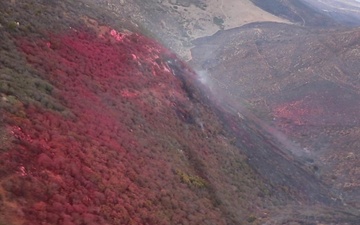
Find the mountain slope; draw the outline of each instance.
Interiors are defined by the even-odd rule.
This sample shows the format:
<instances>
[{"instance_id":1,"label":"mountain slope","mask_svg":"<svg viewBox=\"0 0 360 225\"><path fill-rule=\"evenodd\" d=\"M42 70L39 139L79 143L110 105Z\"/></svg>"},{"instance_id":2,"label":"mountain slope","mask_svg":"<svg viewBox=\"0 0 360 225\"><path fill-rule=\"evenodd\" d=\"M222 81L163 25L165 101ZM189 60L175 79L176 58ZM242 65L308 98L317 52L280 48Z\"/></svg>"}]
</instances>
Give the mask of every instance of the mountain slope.
<instances>
[{"instance_id":1,"label":"mountain slope","mask_svg":"<svg viewBox=\"0 0 360 225\"><path fill-rule=\"evenodd\" d=\"M124 0L120 1L116 0L86 0L85 2L97 5L95 7L103 7L109 9L119 17L124 17L129 16L135 22L153 32L157 38L159 40L183 58L187 60L191 59L190 49L192 45L191 41L197 38L211 35L219 30L235 28L249 23L263 21L283 22L285 23L289 21L267 12L256 6L249 0L244 0L240 1L234 0L176 0L149 0L145 1L139 0L131 0L133 1Z\"/></svg>"},{"instance_id":2,"label":"mountain slope","mask_svg":"<svg viewBox=\"0 0 360 225\"><path fill-rule=\"evenodd\" d=\"M208 74L206 81L216 95L229 102L235 109L249 118L253 113L257 116L251 119L270 133L272 137L284 147L284 152L293 155L302 162L305 167L313 168L313 172L318 178L339 191L348 204L358 207L358 160L356 156L358 151L359 86L358 77L358 64L354 63L359 57L359 28L341 28L323 29L271 23L258 23L231 30L220 32L210 38L198 39L195 43L197 47L193 49L193 63Z\"/></svg>"},{"instance_id":3,"label":"mountain slope","mask_svg":"<svg viewBox=\"0 0 360 225\"><path fill-rule=\"evenodd\" d=\"M1 224L218 224L232 224L260 222L271 191L248 165L245 156L231 143L229 134L225 132L221 123L207 99L194 85L198 83L195 73L173 54L151 39L131 31L131 22L120 23L112 27L105 22L112 18L82 4L70 2L2 2L1 7L5 12L1 20L2 27L1 82L0 88L1 94L1 175Z\"/></svg>"},{"instance_id":4,"label":"mountain slope","mask_svg":"<svg viewBox=\"0 0 360 225\"><path fill-rule=\"evenodd\" d=\"M207 86L201 84L203 77L197 74L174 54L155 41L140 33L154 35L125 14L121 15L94 5L92 1L7 1L0 2L1 14L0 99L0 224L248 224L357 224L359 216L356 208L346 207L337 189L317 178L316 165L311 163L304 166L303 161L286 152L286 148L273 139L267 126L236 102L219 100L220 95L212 95ZM256 26L255 33L262 31Z\"/></svg>"}]
</instances>

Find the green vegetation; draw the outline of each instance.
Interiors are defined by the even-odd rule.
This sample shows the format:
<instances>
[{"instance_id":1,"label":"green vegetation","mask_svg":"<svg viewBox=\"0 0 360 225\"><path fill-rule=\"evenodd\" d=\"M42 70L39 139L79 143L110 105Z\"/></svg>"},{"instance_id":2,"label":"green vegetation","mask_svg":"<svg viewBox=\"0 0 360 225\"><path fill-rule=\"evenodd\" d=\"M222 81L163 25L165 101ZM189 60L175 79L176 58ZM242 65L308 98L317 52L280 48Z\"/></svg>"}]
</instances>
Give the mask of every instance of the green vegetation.
<instances>
[{"instance_id":1,"label":"green vegetation","mask_svg":"<svg viewBox=\"0 0 360 225\"><path fill-rule=\"evenodd\" d=\"M248 216L247 222L252 223L256 221L256 217L252 215L249 217Z\"/></svg>"},{"instance_id":2,"label":"green vegetation","mask_svg":"<svg viewBox=\"0 0 360 225\"><path fill-rule=\"evenodd\" d=\"M205 180L200 177L195 175L191 175L186 173L179 170L176 171L176 172L180 177L182 182L183 182L190 186L194 186L200 188L206 187L207 184Z\"/></svg>"},{"instance_id":3,"label":"green vegetation","mask_svg":"<svg viewBox=\"0 0 360 225\"><path fill-rule=\"evenodd\" d=\"M14 30L19 26L19 22L12 21L7 24L8 29L13 30Z\"/></svg>"},{"instance_id":4,"label":"green vegetation","mask_svg":"<svg viewBox=\"0 0 360 225\"><path fill-rule=\"evenodd\" d=\"M220 29L224 29L224 20L222 18L218 17L214 16L216 17L213 17L213 23L220 27Z\"/></svg>"}]
</instances>

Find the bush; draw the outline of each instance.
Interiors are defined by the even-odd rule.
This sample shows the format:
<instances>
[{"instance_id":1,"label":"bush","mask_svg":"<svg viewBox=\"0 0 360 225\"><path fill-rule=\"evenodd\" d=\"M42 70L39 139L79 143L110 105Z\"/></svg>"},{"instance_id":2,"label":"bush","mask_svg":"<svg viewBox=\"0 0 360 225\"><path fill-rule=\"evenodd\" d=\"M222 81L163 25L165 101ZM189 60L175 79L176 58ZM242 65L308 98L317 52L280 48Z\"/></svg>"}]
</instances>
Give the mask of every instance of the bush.
<instances>
[{"instance_id":1,"label":"bush","mask_svg":"<svg viewBox=\"0 0 360 225\"><path fill-rule=\"evenodd\" d=\"M176 172L180 177L182 182L186 183L188 185L200 188L202 188L206 187L206 181L200 177L195 175L190 175L186 173L179 170L176 171Z\"/></svg>"}]
</instances>

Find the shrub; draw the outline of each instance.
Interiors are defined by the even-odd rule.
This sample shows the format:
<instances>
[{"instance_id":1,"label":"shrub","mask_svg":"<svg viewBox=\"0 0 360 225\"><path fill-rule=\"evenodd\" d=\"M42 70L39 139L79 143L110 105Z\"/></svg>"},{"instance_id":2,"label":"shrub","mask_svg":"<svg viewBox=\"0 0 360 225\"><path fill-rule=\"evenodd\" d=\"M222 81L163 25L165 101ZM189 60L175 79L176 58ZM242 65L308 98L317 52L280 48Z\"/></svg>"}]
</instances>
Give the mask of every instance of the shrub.
<instances>
[{"instance_id":1,"label":"shrub","mask_svg":"<svg viewBox=\"0 0 360 225\"><path fill-rule=\"evenodd\" d=\"M198 176L194 175L190 175L186 173L179 170L176 171L176 172L180 177L182 182L186 183L187 185L194 186L200 188L206 187L207 184L205 180Z\"/></svg>"}]
</instances>

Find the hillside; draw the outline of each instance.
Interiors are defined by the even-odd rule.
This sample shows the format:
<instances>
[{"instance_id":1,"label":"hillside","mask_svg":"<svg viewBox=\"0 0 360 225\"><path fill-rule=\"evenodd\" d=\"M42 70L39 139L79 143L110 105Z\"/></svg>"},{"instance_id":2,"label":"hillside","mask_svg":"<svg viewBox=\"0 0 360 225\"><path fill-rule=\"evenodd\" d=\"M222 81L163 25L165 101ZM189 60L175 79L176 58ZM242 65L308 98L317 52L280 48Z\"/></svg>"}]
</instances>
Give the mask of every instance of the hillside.
<instances>
[{"instance_id":1,"label":"hillside","mask_svg":"<svg viewBox=\"0 0 360 225\"><path fill-rule=\"evenodd\" d=\"M191 41L198 38L212 35L220 30L235 28L249 23L263 21L281 22L288 23L289 21L272 14L256 6L249 0L188 0L149 0L145 1L141 0L83 0L98 7L106 8L118 17L131 18L132 21L152 32L157 39L174 51L182 58L189 61L191 58L190 48L193 47Z\"/></svg>"},{"instance_id":2,"label":"hillside","mask_svg":"<svg viewBox=\"0 0 360 225\"><path fill-rule=\"evenodd\" d=\"M253 120L262 130L267 132L269 139L281 146L281 153L298 162L300 166L315 176L317 180L323 182L336 192L343 204L359 208L359 182L358 154L359 144L359 87L358 76L359 66L356 62L359 58L359 28L342 28L338 27L323 29L273 23L259 23L217 33L211 37L195 40L196 47L192 49L193 57L192 63L204 74L204 82L220 100L222 106L235 115L240 114L243 118ZM261 169L265 161L258 160L255 167L268 177L268 169ZM281 169L277 174L286 174L287 167Z\"/></svg>"},{"instance_id":3,"label":"hillside","mask_svg":"<svg viewBox=\"0 0 360 225\"><path fill-rule=\"evenodd\" d=\"M181 46L203 33L190 25L182 28L181 21L191 19L198 8L210 9L203 14L206 18L219 13L215 0L206 6L200 0L189 3L177 1L135 1L131 4L127 1L48 1L40 0L22 1L0 1L0 96L0 225L59 224L63 225L120 224L184 224L234 225L241 224L359 224L356 186L348 192L342 185L357 177L356 171L351 171L352 176L339 177L338 186L331 183L331 169L350 164L346 161L335 161L338 165L327 170L321 163L322 157L299 157L286 138L298 137L298 120L303 123L318 121L320 116L309 117L301 107L299 117L294 114L295 100L309 104L310 112L317 101L306 102L306 96L281 88L274 94L267 88L272 87L263 76L273 76L272 82L289 82L290 88L303 83L284 79L289 68L300 69L306 65L314 70L320 61L295 56L290 62L285 54L282 63L272 55L264 55L282 47L281 52L288 53L298 43L311 33L308 29L292 25L286 20L266 12L247 1L241 2L258 13L247 17L251 22L272 21L277 23L257 23L219 32L213 36L196 40L192 64L202 70L197 73L174 53L163 46L168 45L184 58L191 45ZM327 39L330 34L319 30L321 39L305 51L332 54L326 47L339 47L343 57L355 68L357 52L340 48L357 46L357 30L334 29L335 39ZM313 85L324 88L321 97L330 87L342 94L347 92L349 100L357 100L355 89L347 90L354 81L345 77L341 87L329 75ZM237 81L230 76L229 69L238 70L236 65L253 76L240 77L245 84L240 90ZM162 26L158 19L169 7L174 9L165 17L168 25ZM346 158L356 170L357 154L350 155ZM224 27L216 25L218 30L235 27L230 20L224 20ZM195 35L174 37L185 30L200 32ZM357 118L355 103L347 122ZM272 102L274 111L262 106L261 102ZM336 106L324 104L320 110L333 110ZM281 91L292 94L289 99L281 97ZM327 160L334 159L333 150L326 154ZM219 20L202 23L204 29ZM335 119L342 121L343 111L339 110L339 115ZM319 139L307 139L309 144L315 144ZM234 89L223 90L223 83ZM193 11L179 15L178 10ZM351 139L356 142L356 128ZM319 48L320 43L329 43L323 48ZM239 44L234 37L241 37ZM174 30L165 29L173 26Z\"/></svg>"},{"instance_id":4,"label":"hillside","mask_svg":"<svg viewBox=\"0 0 360 225\"><path fill-rule=\"evenodd\" d=\"M196 87L196 74L173 54L151 39L142 35L129 22L109 23L116 20L105 13L72 1L50 2L33 1L29 2L2 2L1 7L4 11L1 20L1 103L1 152L0 156L1 208L0 224L209 224L234 224L261 221L262 216L266 217L266 202L270 200L271 191L259 176L246 164L246 158L232 143L220 120L207 99Z\"/></svg>"}]
</instances>

